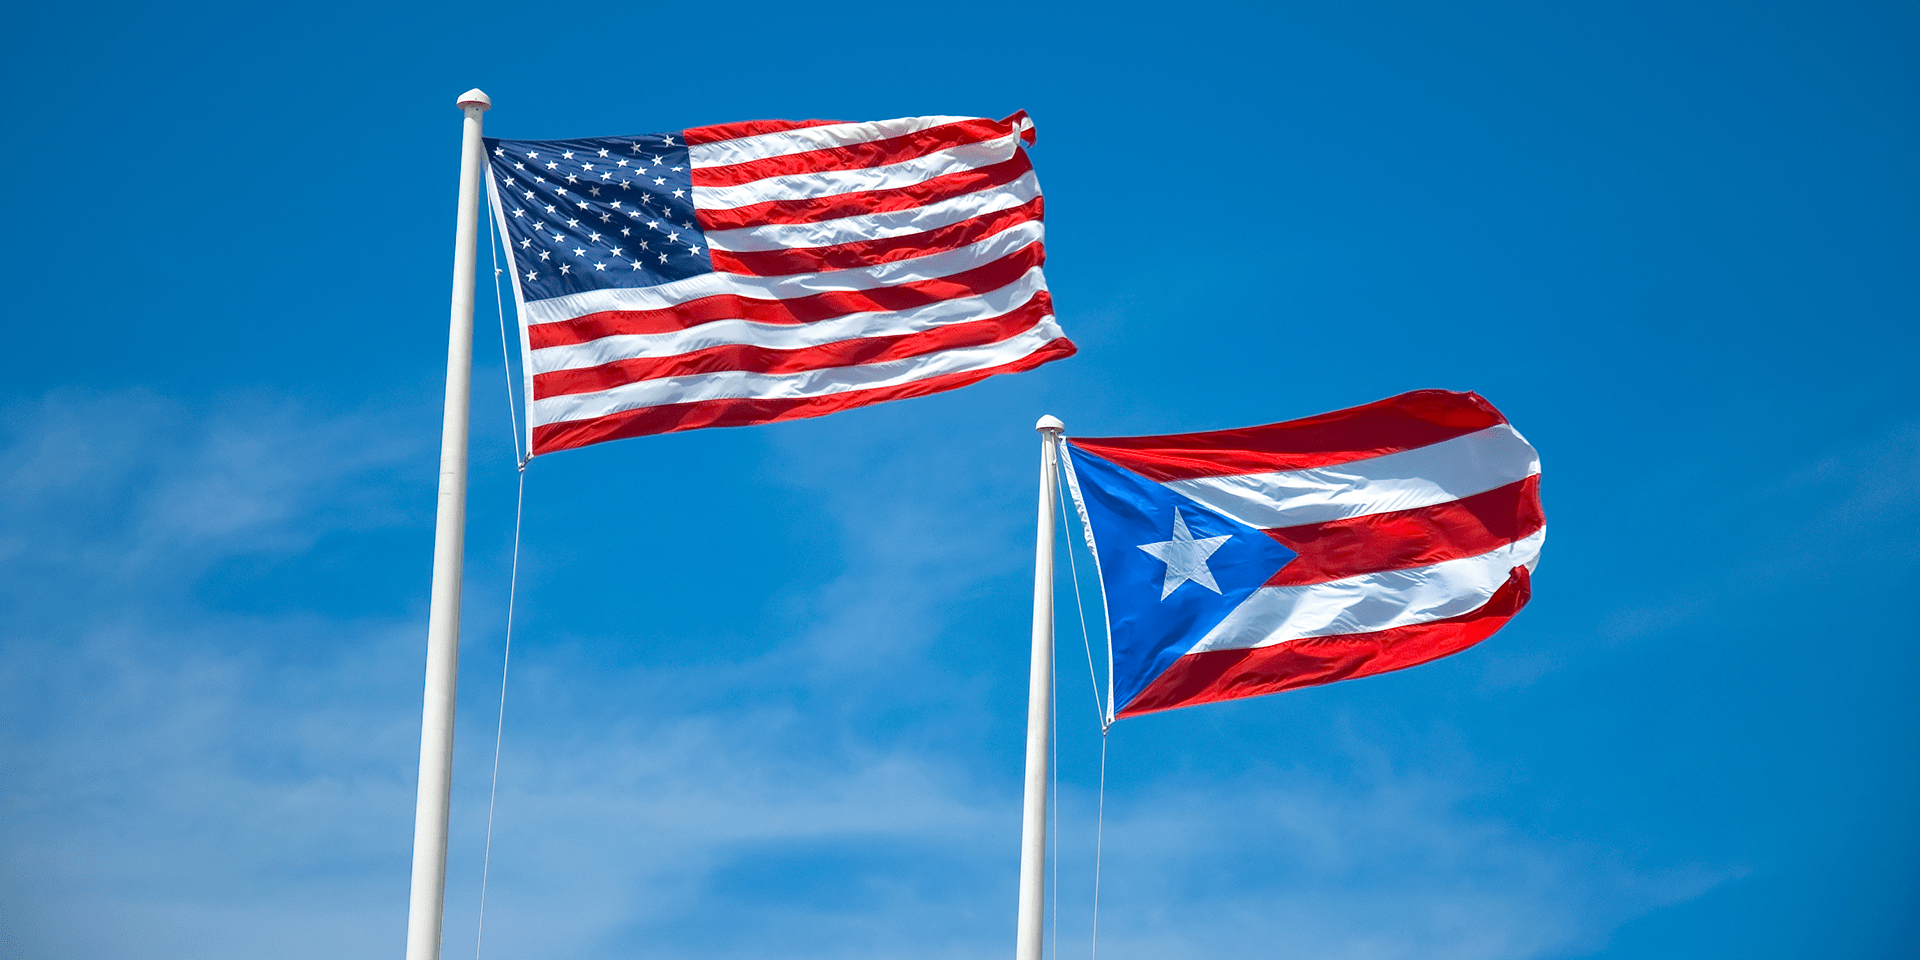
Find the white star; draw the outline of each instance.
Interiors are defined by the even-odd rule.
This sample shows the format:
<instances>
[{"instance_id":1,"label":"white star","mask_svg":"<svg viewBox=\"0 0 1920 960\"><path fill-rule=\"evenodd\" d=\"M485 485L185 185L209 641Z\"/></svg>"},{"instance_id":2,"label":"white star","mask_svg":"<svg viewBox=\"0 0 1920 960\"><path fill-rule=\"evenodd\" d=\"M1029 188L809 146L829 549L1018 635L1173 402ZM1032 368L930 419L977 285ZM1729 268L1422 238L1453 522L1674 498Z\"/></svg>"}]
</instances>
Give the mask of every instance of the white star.
<instances>
[{"instance_id":1,"label":"white star","mask_svg":"<svg viewBox=\"0 0 1920 960\"><path fill-rule=\"evenodd\" d=\"M579 222L577 219L570 219L566 222L569 228L577 227Z\"/></svg>"},{"instance_id":2,"label":"white star","mask_svg":"<svg viewBox=\"0 0 1920 960\"><path fill-rule=\"evenodd\" d=\"M531 151L526 155L530 159L537 159L539 155L538 151Z\"/></svg>"},{"instance_id":3,"label":"white star","mask_svg":"<svg viewBox=\"0 0 1920 960\"><path fill-rule=\"evenodd\" d=\"M559 270L564 274L570 274L570 265L562 264Z\"/></svg>"},{"instance_id":4,"label":"white star","mask_svg":"<svg viewBox=\"0 0 1920 960\"><path fill-rule=\"evenodd\" d=\"M663 264L667 263L668 259L667 255L663 253L659 255L659 262Z\"/></svg>"},{"instance_id":5,"label":"white star","mask_svg":"<svg viewBox=\"0 0 1920 960\"><path fill-rule=\"evenodd\" d=\"M629 166L630 160L626 159L623 159L617 162L617 167L624 167Z\"/></svg>"},{"instance_id":6,"label":"white star","mask_svg":"<svg viewBox=\"0 0 1920 960\"><path fill-rule=\"evenodd\" d=\"M623 202L616 200L610 204L611 208L615 210L620 210Z\"/></svg>"},{"instance_id":7,"label":"white star","mask_svg":"<svg viewBox=\"0 0 1920 960\"><path fill-rule=\"evenodd\" d=\"M622 227L620 232L622 236L631 236L630 228L626 228Z\"/></svg>"},{"instance_id":8,"label":"white star","mask_svg":"<svg viewBox=\"0 0 1920 960\"><path fill-rule=\"evenodd\" d=\"M652 157L653 165L660 165L662 162L662 156L656 155Z\"/></svg>"},{"instance_id":9,"label":"white star","mask_svg":"<svg viewBox=\"0 0 1920 960\"><path fill-rule=\"evenodd\" d=\"M602 236L596 232L589 234L589 241L597 243Z\"/></svg>"},{"instance_id":10,"label":"white star","mask_svg":"<svg viewBox=\"0 0 1920 960\"><path fill-rule=\"evenodd\" d=\"M598 149L598 156L605 158L609 155L609 150L605 148Z\"/></svg>"},{"instance_id":11,"label":"white star","mask_svg":"<svg viewBox=\"0 0 1920 960\"><path fill-rule=\"evenodd\" d=\"M556 169L558 165L557 162L551 161L546 165L547 170Z\"/></svg>"},{"instance_id":12,"label":"white star","mask_svg":"<svg viewBox=\"0 0 1920 960\"><path fill-rule=\"evenodd\" d=\"M504 152L504 147L496 147L496 156L503 156L505 151Z\"/></svg>"},{"instance_id":13,"label":"white star","mask_svg":"<svg viewBox=\"0 0 1920 960\"><path fill-rule=\"evenodd\" d=\"M594 165L590 163L583 163L582 166L583 170L590 171L594 169Z\"/></svg>"},{"instance_id":14,"label":"white star","mask_svg":"<svg viewBox=\"0 0 1920 960\"><path fill-rule=\"evenodd\" d=\"M617 258L623 255L623 248L616 246L611 249L610 255Z\"/></svg>"},{"instance_id":15,"label":"white star","mask_svg":"<svg viewBox=\"0 0 1920 960\"><path fill-rule=\"evenodd\" d=\"M605 263L597 263L593 265L597 271L604 271L606 267Z\"/></svg>"},{"instance_id":16,"label":"white star","mask_svg":"<svg viewBox=\"0 0 1920 960\"><path fill-rule=\"evenodd\" d=\"M699 253L701 248L698 246L690 246L690 254L696 255Z\"/></svg>"},{"instance_id":17,"label":"white star","mask_svg":"<svg viewBox=\"0 0 1920 960\"><path fill-rule=\"evenodd\" d=\"M524 192L524 197L529 200L533 199L535 195L534 191L528 190Z\"/></svg>"},{"instance_id":18,"label":"white star","mask_svg":"<svg viewBox=\"0 0 1920 960\"><path fill-rule=\"evenodd\" d=\"M546 210L549 214L556 212L556 208L554 205L550 204L546 206Z\"/></svg>"},{"instance_id":19,"label":"white star","mask_svg":"<svg viewBox=\"0 0 1920 960\"><path fill-rule=\"evenodd\" d=\"M575 248L573 252L575 256L584 256L584 248Z\"/></svg>"},{"instance_id":20,"label":"white star","mask_svg":"<svg viewBox=\"0 0 1920 960\"><path fill-rule=\"evenodd\" d=\"M535 279L537 275L536 272L530 270L526 273L525 277L527 281L531 281Z\"/></svg>"},{"instance_id":21,"label":"white star","mask_svg":"<svg viewBox=\"0 0 1920 960\"><path fill-rule=\"evenodd\" d=\"M683 170L683 167L679 166L675 166L671 168L673 172L679 172Z\"/></svg>"},{"instance_id":22,"label":"white star","mask_svg":"<svg viewBox=\"0 0 1920 960\"><path fill-rule=\"evenodd\" d=\"M521 240L521 245L523 249L529 248L531 244L532 240L531 238L525 238Z\"/></svg>"},{"instance_id":23,"label":"white star","mask_svg":"<svg viewBox=\"0 0 1920 960\"><path fill-rule=\"evenodd\" d=\"M1208 558L1233 536L1227 535L1198 539L1193 538L1178 507L1176 506L1172 537L1169 541L1137 545L1140 549L1167 564L1161 598L1164 602L1181 584L1191 581L1219 594L1220 590L1206 562Z\"/></svg>"},{"instance_id":24,"label":"white star","mask_svg":"<svg viewBox=\"0 0 1920 960\"><path fill-rule=\"evenodd\" d=\"M677 189L671 192L676 199L684 197L684 190Z\"/></svg>"},{"instance_id":25,"label":"white star","mask_svg":"<svg viewBox=\"0 0 1920 960\"><path fill-rule=\"evenodd\" d=\"M573 174L568 174L566 177L567 182L572 183L577 183L577 176Z\"/></svg>"},{"instance_id":26,"label":"white star","mask_svg":"<svg viewBox=\"0 0 1920 960\"><path fill-rule=\"evenodd\" d=\"M664 135L663 138L664 144L668 146L673 146L673 137L670 135Z\"/></svg>"},{"instance_id":27,"label":"white star","mask_svg":"<svg viewBox=\"0 0 1920 960\"><path fill-rule=\"evenodd\" d=\"M634 260L631 265L633 270L637 271L642 269L642 267L638 260Z\"/></svg>"},{"instance_id":28,"label":"white star","mask_svg":"<svg viewBox=\"0 0 1920 960\"><path fill-rule=\"evenodd\" d=\"M547 182L544 177L540 176L535 176L535 182L538 183L543 184Z\"/></svg>"},{"instance_id":29,"label":"white star","mask_svg":"<svg viewBox=\"0 0 1920 960\"><path fill-rule=\"evenodd\" d=\"M647 225L651 229L657 229L659 225L659 220L650 220Z\"/></svg>"},{"instance_id":30,"label":"white star","mask_svg":"<svg viewBox=\"0 0 1920 960\"><path fill-rule=\"evenodd\" d=\"M598 186L590 187L590 191L591 195L595 196L599 196L601 192Z\"/></svg>"},{"instance_id":31,"label":"white star","mask_svg":"<svg viewBox=\"0 0 1920 960\"><path fill-rule=\"evenodd\" d=\"M524 209L517 209L513 211L513 215L516 219L524 216Z\"/></svg>"},{"instance_id":32,"label":"white star","mask_svg":"<svg viewBox=\"0 0 1920 960\"><path fill-rule=\"evenodd\" d=\"M562 158L570 160L574 158L574 155L572 151L566 151L562 153Z\"/></svg>"},{"instance_id":33,"label":"white star","mask_svg":"<svg viewBox=\"0 0 1920 960\"><path fill-rule=\"evenodd\" d=\"M522 162L515 162L514 166L515 169L524 170L526 165Z\"/></svg>"},{"instance_id":34,"label":"white star","mask_svg":"<svg viewBox=\"0 0 1920 960\"><path fill-rule=\"evenodd\" d=\"M668 238L669 242L676 242L678 239L678 233L669 233Z\"/></svg>"},{"instance_id":35,"label":"white star","mask_svg":"<svg viewBox=\"0 0 1920 960\"><path fill-rule=\"evenodd\" d=\"M547 261L551 255L551 251L547 251L543 250L539 256L542 261Z\"/></svg>"},{"instance_id":36,"label":"white star","mask_svg":"<svg viewBox=\"0 0 1920 960\"><path fill-rule=\"evenodd\" d=\"M665 183L665 179L656 177L653 181L655 185L662 185Z\"/></svg>"}]
</instances>

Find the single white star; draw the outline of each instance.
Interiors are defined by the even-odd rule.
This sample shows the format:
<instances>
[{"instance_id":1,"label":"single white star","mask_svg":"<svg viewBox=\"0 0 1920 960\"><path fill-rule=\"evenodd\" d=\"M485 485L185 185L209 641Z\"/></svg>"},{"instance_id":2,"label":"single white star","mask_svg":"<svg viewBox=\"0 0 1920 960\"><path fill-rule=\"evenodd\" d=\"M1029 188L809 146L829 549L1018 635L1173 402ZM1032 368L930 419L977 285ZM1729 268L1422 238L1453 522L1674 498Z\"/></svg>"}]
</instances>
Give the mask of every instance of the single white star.
<instances>
[{"instance_id":1,"label":"single white star","mask_svg":"<svg viewBox=\"0 0 1920 960\"><path fill-rule=\"evenodd\" d=\"M601 235L595 232L589 234L589 241L596 243L601 239Z\"/></svg>"},{"instance_id":2,"label":"single white star","mask_svg":"<svg viewBox=\"0 0 1920 960\"><path fill-rule=\"evenodd\" d=\"M604 271L606 267L605 263L597 263L593 265L597 271Z\"/></svg>"},{"instance_id":3,"label":"single white star","mask_svg":"<svg viewBox=\"0 0 1920 960\"><path fill-rule=\"evenodd\" d=\"M540 260L547 261L551 255L551 251L543 250L539 256Z\"/></svg>"},{"instance_id":4,"label":"single white star","mask_svg":"<svg viewBox=\"0 0 1920 960\"><path fill-rule=\"evenodd\" d=\"M524 170L526 165L522 162L515 162L514 166L515 169Z\"/></svg>"},{"instance_id":5,"label":"single white star","mask_svg":"<svg viewBox=\"0 0 1920 960\"><path fill-rule=\"evenodd\" d=\"M584 256L584 248L575 248L573 252L575 256Z\"/></svg>"},{"instance_id":6,"label":"single white star","mask_svg":"<svg viewBox=\"0 0 1920 960\"><path fill-rule=\"evenodd\" d=\"M658 155L652 156L653 165L660 165L662 162L662 157Z\"/></svg>"},{"instance_id":7,"label":"single white star","mask_svg":"<svg viewBox=\"0 0 1920 960\"><path fill-rule=\"evenodd\" d=\"M679 235L678 233L669 233L668 238L669 242L677 242Z\"/></svg>"},{"instance_id":8,"label":"single white star","mask_svg":"<svg viewBox=\"0 0 1920 960\"><path fill-rule=\"evenodd\" d=\"M523 249L529 248L532 242L532 238L525 238L521 240L521 245Z\"/></svg>"},{"instance_id":9,"label":"single white star","mask_svg":"<svg viewBox=\"0 0 1920 960\"><path fill-rule=\"evenodd\" d=\"M617 162L617 167L624 167L629 166L630 160L626 159L623 159Z\"/></svg>"},{"instance_id":10,"label":"single white star","mask_svg":"<svg viewBox=\"0 0 1920 960\"><path fill-rule=\"evenodd\" d=\"M656 177L653 181L655 185L662 185L665 183L665 179Z\"/></svg>"},{"instance_id":11,"label":"single white star","mask_svg":"<svg viewBox=\"0 0 1920 960\"><path fill-rule=\"evenodd\" d=\"M556 169L558 165L557 162L550 161L546 164L546 168L550 170Z\"/></svg>"},{"instance_id":12,"label":"single white star","mask_svg":"<svg viewBox=\"0 0 1920 960\"><path fill-rule=\"evenodd\" d=\"M676 199L684 197L684 190L677 189L671 192Z\"/></svg>"},{"instance_id":13,"label":"single white star","mask_svg":"<svg viewBox=\"0 0 1920 960\"><path fill-rule=\"evenodd\" d=\"M495 152L496 156L503 156L505 152L503 147L497 147Z\"/></svg>"},{"instance_id":14,"label":"single white star","mask_svg":"<svg viewBox=\"0 0 1920 960\"><path fill-rule=\"evenodd\" d=\"M1164 602L1181 584L1192 581L1218 594L1222 593L1205 561L1233 536L1227 535L1198 539L1192 536L1178 507L1176 506L1172 537L1169 541L1137 545L1143 550L1167 565L1161 598Z\"/></svg>"},{"instance_id":15,"label":"single white star","mask_svg":"<svg viewBox=\"0 0 1920 960\"><path fill-rule=\"evenodd\" d=\"M630 228L623 227L620 232L622 236L630 236L631 234Z\"/></svg>"},{"instance_id":16,"label":"single white star","mask_svg":"<svg viewBox=\"0 0 1920 960\"><path fill-rule=\"evenodd\" d=\"M663 264L667 263L668 259L667 255L663 253L659 255L659 262Z\"/></svg>"},{"instance_id":17,"label":"single white star","mask_svg":"<svg viewBox=\"0 0 1920 960\"><path fill-rule=\"evenodd\" d=\"M598 156L605 158L609 155L609 150L605 148L598 149Z\"/></svg>"},{"instance_id":18,"label":"single white star","mask_svg":"<svg viewBox=\"0 0 1920 960\"><path fill-rule=\"evenodd\" d=\"M583 163L582 166L583 170L590 171L594 169L594 165L590 163Z\"/></svg>"},{"instance_id":19,"label":"single white star","mask_svg":"<svg viewBox=\"0 0 1920 960\"><path fill-rule=\"evenodd\" d=\"M535 279L537 275L536 272L530 270L526 273L525 277L527 281L531 281Z\"/></svg>"},{"instance_id":20,"label":"single white star","mask_svg":"<svg viewBox=\"0 0 1920 960\"><path fill-rule=\"evenodd\" d=\"M577 227L579 222L577 219L570 219L566 222L569 228Z\"/></svg>"},{"instance_id":21,"label":"single white star","mask_svg":"<svg viewBox=\"0 0 1920 960\"><path fill-rule=\"evenodd\" d=\"M637 271L643 269L639 261L636 260L631 263L632 270Z\"/></svg>"},{"instance_id":22,"label":"single white star","mask_svg":"<svg viewBox=\"0 0 1920 960\"><path fill-rule=\"evenodd\" d=\"M534 191L530 190L526 190L524 193L524 197L529 200L533 199L535 195Z\"/></svg>"},{"instance_id":23,"label":"single white star","mask_svg":"<svg viewBox=\"0 0 1920 960\"><path fill-rule=\"evenodd\" d=\"M570 265L562 264L559 270L564 274L570 274Z\"/></svg>"},{"instance_id":24,"label":"single white star","mask_svg":"<svg viewBox=\"0 0 1920 960\"><path fill-rule=\"evenodd\" d=\"M673 137L670 135L664 135L663 138L664 144L668 146L673 146Z\"/></svg>"},{"instance_id":25,"label":"single white star","mask_svg":"<svg viewBox=\"0 0 1920 960\"><path fill-rule=\"evenodd\" d=\"M537 159L539 155L538 151L531 151L526 155L530 159Z\"/></svg>"},{"instance_id":26,"label":"single white star","mask_svg":"<svg viewBox=\"0 0 1920 960\"><path fill-rule=\"evenodd\" d=\"M690 254L697 255L700 251L701 248L696 245L694 246L690 246Z\"/></svg>"},{"instance_id":27,"label":"single white star","mask_svg":"<svg viewBox=\"0 0 1920 960\"><path fill-rule=\"evenodd\" d=\"M623 255L623 248L617 246L610 249L610 256L619 257Z\"/></svg>"},{"instance_id":28,"label":"single white star","mask_svg":"<svg viewBox=\"0 0 1920 960\"><path fill-rule=\"evenodd\" d=\"M566 151L562 153L562 158L570 160L574 158L574 155L572 151Z\"/></svg>"},{"instance_id":29,"label":"single white star","mask_svg":"<svg viewBox=\"0 0 1920 960\"><path fill-rule=\"evenodd\" d=\"M577 176L573 174L568 174L566 177L567 182L572 183L577 183Z\"/></svg>"},{"instance_id":30,"label":"single white star","mask_svg":"<svg viewBox=\"0 0 1920 960\"><path fill-rule=\"evenodd\" d=\"M519 218L524 216L524 209L515 209L512 214L515 218Z\"/></svg>"}]
</instances>

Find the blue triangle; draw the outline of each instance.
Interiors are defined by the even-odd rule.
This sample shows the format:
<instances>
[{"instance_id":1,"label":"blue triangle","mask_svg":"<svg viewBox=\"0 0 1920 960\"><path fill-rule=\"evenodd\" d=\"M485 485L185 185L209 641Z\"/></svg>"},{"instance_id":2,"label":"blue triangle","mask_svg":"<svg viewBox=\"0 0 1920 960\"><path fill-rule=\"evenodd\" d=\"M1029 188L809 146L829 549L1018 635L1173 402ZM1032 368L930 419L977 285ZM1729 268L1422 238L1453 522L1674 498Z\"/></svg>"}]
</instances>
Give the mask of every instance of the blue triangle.
<instances>
[{"instance_id":1,"label":"blue triangle","mask_svg":"<svg viewBox=\"0 0 1920 960\"><path fill-rule=\"evenodd\" d=\"M1114 713L1121 711L1144 689L1297 554L1259 530L1068 443L1096 546L1109 617ZM1219 589L1217 593L1194 579L1181 582L1163 598L1169 566L1140 546L1174 540L1176 513L1193 539L1229 536L1204 562Z\"/></svg>"}]
</instances>

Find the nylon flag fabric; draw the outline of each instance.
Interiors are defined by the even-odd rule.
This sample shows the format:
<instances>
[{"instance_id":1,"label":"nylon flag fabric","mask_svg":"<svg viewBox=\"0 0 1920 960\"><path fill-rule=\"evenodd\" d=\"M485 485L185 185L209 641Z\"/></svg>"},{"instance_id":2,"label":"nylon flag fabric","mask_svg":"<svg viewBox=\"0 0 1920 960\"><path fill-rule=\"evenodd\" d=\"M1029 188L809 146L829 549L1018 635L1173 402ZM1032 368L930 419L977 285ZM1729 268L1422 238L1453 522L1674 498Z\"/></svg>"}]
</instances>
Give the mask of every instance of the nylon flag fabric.
<instances>
[{"instance_id":1,"label":"nylon flag fabric","mask_svg":"<svg viewBox=\"0 0 1920 960\"><path fill-rule=\"evenodd\" d=\"M1110 647L1110 717L1117 718L1376 674L1415 665L1462 650L1493 634L1525 605L1545 534L1537 453L1491 404L1475 394L1424 390L1317 417L1260 427L1183 435L1066 440L1066 476L1097 563L1107 606Z\"/></svg>"},{"instance_id":2,"label":"nylon flag fabric","mask_svg":"<svg viewBox=\"0 0 1920 960\"><path fill-rule=\"evenodd\" d=\"M1032 122L1022 112L1004 120L921 116L869 123L762 121L693 128L675 133L556 141L487 140L492 202L508 248L521 322L530 450L534 455L625 437L807 417L966 386L991 375L1028 370L1075 351L1055 321L1043 274L1043 199L1025 148L1034 138Z\"/></svg>"}]
</instances>

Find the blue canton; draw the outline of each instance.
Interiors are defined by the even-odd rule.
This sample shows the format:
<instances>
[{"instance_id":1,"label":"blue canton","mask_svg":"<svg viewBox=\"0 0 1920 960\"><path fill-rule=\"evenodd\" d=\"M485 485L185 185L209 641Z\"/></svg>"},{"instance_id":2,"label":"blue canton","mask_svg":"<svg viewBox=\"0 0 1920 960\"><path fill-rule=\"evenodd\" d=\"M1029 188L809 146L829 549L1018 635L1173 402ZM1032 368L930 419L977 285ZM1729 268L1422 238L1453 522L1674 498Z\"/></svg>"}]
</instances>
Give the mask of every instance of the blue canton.
<instances>
[{"instance_id":1,"label":"blue canton","mask_svg":"<svg viewBox=\"0 0 1920 960\"><path fill-rule=\"evenodd\" d=\"M1067 444L1095 542L1107 601L1112 649L1113 710L1123 708L1297 554L1264 533L1136 473ZM1222 538L1203 552L1204 577L1169 576L1170 564L1155 553L1166 553L1164 543Z\"/></svg>"},{"instance_id":2,"label":"blue canton","mask_svg":"<svg viewBox=\"0 0 1920 960\"><path fill-rule=\"evenodd\" d=\"M690 157L678 134L548 141L485 140L518 284L526 301L602 289L647 287L712 272L711 258L693 206Z\"/></svg>"}]
</instances>

